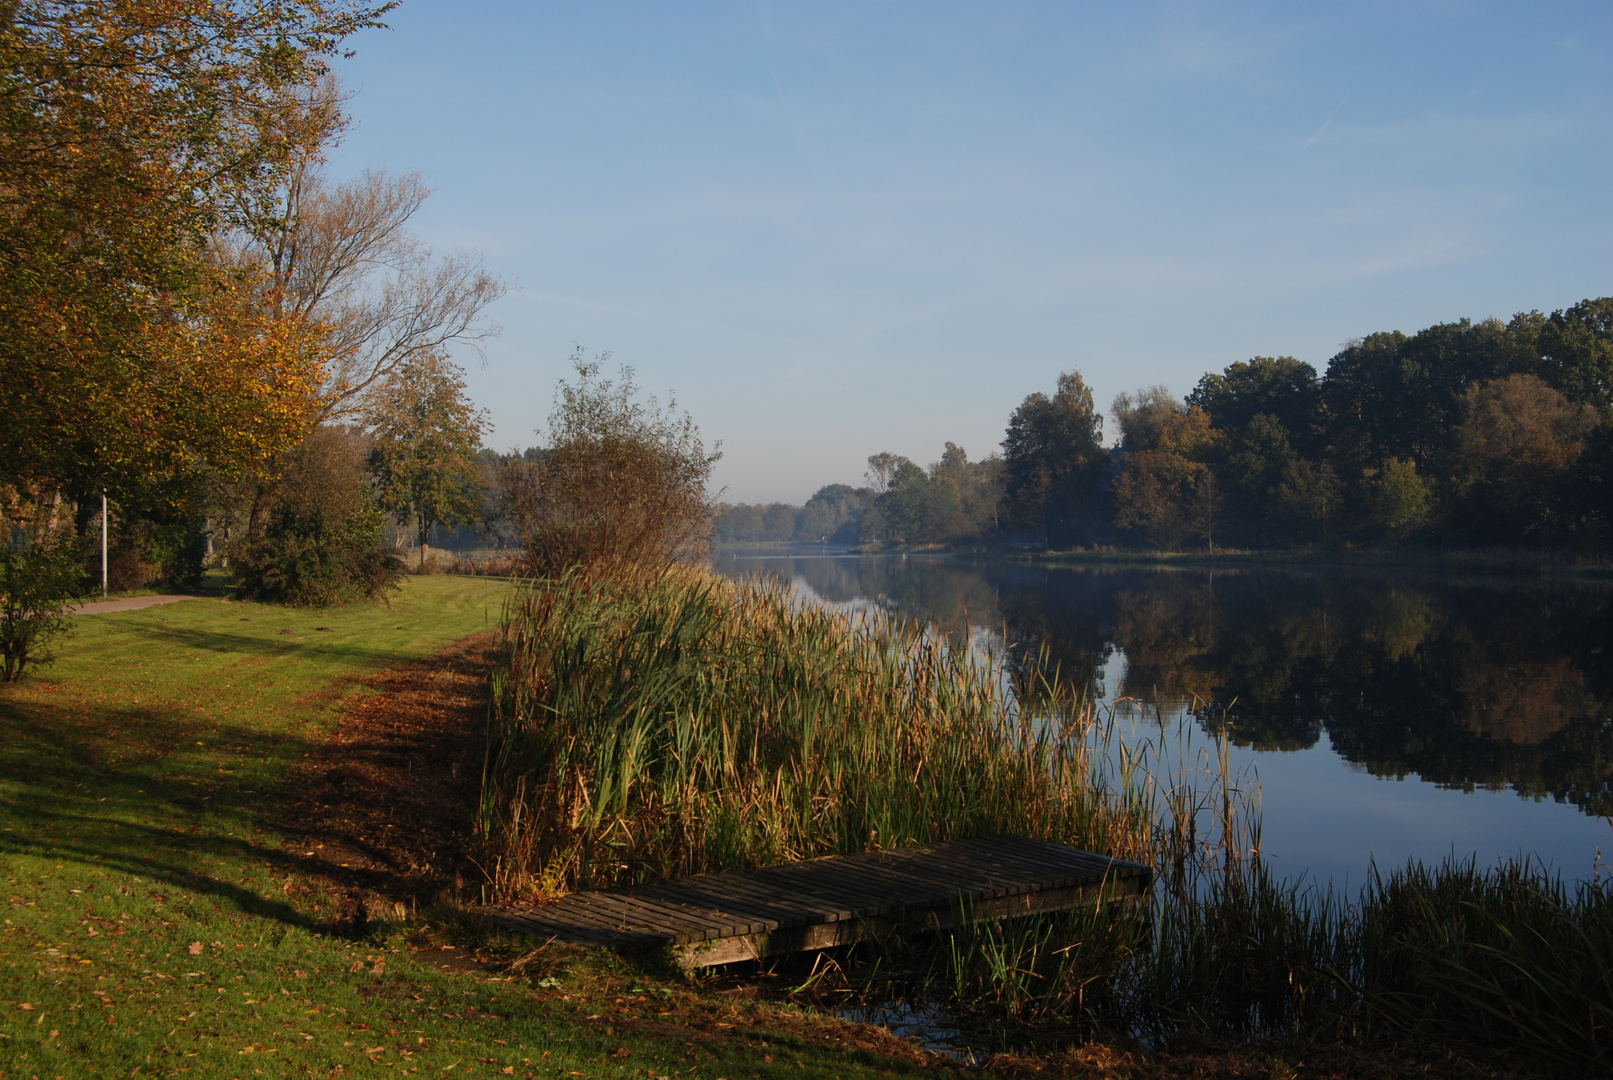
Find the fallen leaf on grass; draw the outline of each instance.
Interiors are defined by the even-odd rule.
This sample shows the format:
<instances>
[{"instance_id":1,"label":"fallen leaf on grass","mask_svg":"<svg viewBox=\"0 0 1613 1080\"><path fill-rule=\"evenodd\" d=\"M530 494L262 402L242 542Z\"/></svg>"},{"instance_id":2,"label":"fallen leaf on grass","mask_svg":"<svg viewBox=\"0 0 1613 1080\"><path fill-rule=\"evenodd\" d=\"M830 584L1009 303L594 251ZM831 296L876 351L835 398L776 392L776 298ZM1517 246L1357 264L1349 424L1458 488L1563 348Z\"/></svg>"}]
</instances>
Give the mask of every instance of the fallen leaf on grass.
<instances>
[{"instance_id":1,"label":"fallen leaf on grass","mask_svg":"<svg viewBox=\"0 0 1613 1080\"><path fill-rule=\"evenodd\" d=\"M190 943L188 947L188 953L191 955L201 955L203 951L204 947L200 941Z\"/></svg>"}]
</instances>

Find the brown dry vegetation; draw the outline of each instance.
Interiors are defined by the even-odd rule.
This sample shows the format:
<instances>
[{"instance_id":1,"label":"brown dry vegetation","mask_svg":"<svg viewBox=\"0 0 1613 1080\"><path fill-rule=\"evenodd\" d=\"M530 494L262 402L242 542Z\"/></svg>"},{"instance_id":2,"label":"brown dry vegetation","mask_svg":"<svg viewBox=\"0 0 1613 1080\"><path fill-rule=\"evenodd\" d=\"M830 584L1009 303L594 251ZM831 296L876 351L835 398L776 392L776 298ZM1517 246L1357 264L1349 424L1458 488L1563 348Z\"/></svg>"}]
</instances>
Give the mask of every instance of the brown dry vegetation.
<instances>
[{"instance_id":1,"label":"brown dry vegetation","mask_svg":"<svg viewBox=\"0 0 1613 1080\"><path fill-rule=\"evenodd\" d=\"M498 635L491 631L469 637L424 660L391 668L370 681L377 694L354 702L336 734L311 754L293 781L277 827L297 846L316 855L304 867L368 917L379 916L399 903L412 912L436 903L457 901L482 876L472 857L471 824L479 788L488 681Z\"/></svg>"}]
</instances>

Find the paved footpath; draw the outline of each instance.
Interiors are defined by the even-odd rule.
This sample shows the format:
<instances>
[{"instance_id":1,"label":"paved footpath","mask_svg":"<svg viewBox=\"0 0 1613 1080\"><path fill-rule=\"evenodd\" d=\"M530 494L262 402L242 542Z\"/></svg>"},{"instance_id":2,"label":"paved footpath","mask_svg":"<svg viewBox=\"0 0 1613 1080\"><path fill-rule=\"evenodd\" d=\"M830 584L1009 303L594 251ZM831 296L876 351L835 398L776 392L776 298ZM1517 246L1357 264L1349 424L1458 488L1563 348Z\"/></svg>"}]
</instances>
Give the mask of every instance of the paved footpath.
<instances>
[{"instance_id":1,"label":"paved footpath","mask_svg":"<svg viewBox=\"0 0 1613 1080\"><path fill-rule=\"evenodd\" d=\"M76 605L68 609L70 615L93 615L131 611L189 600L197 599L197 597L186 595L151 595L94 602Z\"/></svg>"}]
</instances>

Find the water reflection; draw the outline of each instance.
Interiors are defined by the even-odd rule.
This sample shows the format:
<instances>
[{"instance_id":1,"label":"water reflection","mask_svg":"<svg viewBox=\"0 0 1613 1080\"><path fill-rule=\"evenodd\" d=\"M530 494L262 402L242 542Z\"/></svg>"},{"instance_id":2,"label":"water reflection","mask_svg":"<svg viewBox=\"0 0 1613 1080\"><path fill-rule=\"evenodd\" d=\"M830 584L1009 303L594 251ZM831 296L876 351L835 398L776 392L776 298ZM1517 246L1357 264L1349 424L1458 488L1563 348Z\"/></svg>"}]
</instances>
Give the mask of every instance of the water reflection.
<instances>
[{"instance_id":1,"label":"water reflection","mask_svg":"<svg viewBox=\"0 0 1613 1080\"><path fill-rule=\"evenodd\" d=\"M876 602L956 634L992 627L1021 649L1046 648L1066 672L1094 680L1096 692L1111 701L1129 698L1162 720L1185 716L1209 732L1223 730L1269 775L1283 752L1334 755L1371 777L1421 781L1458 792L1495 791L1570 804L1585 816L1613 816L1613 586L1605 582L1540 581L1406 572L1056 568L1003 564L976 566L935 557L721 559L724 571L778 573L833 603ZM1558 819L1535 828L1562 829Z\"/></svg>"}]
</instances>

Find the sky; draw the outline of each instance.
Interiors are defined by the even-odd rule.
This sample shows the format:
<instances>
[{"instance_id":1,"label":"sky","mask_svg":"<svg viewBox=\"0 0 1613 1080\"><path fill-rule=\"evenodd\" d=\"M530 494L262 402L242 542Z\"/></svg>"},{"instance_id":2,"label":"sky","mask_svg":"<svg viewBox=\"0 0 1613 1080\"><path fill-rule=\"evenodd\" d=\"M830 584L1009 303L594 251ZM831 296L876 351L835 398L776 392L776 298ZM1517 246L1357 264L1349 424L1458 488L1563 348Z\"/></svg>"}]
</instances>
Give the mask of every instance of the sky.
<instances>
[{"instance_id":1,"label":"sky","mask_svg":"<svg viewBox=\"0 0 1613 1080\"><path fill-rule=\"evenodd\" d=\"M495 449L535 446L576 347L631 367L645 390L675 397L723 452L715 477L725 502L802 501L827 482L860 483L869 454L891 450L926 465L952 440L978 459L998 449L1010 413L1030 392L1051 392L1060 372L1078 368L1103 408L1120 392L1159 383L1184 396L1204 373L1256 355L1293 355L1321 370L1346 341L1373 332L1564 307L1613 288L1613 4L1143 4L879 2L619 4L408 0L339 63L356 125L328 164L337 181L373 168L422 174L434 190L412 225L437 250L476 249L511 289L490 311L503 330L482 355L461 348L471 396L491 414Z\"/></svg>"}]
</instances>

